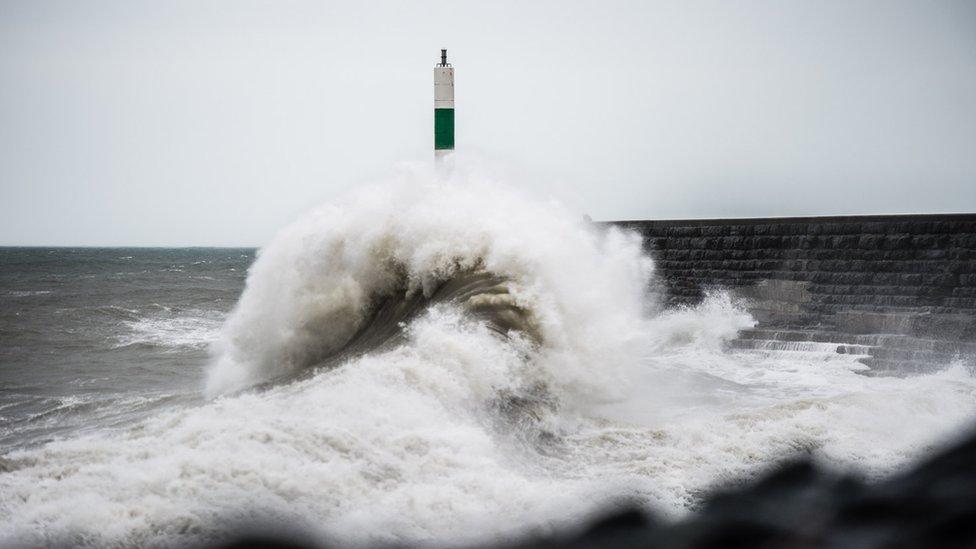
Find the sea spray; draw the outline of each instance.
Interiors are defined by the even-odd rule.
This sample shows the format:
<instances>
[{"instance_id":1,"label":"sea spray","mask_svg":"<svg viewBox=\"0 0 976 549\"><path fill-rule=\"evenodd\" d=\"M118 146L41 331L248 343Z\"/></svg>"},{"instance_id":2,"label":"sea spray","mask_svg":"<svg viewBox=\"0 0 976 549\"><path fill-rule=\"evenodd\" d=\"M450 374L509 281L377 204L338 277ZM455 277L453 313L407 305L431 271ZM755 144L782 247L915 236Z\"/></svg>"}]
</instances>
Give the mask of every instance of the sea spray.
<instances>
[{"instance_id":1,"label":"sea spray","mask_svg":"<svg viewBox=\"0 0 976 549\"><path fill-rule=\"evenodd\" d=\"M423 169L404 172L391 181L364 188L312 212L279 233L251 268L245 292L224 326L207 384L213 398L197 405L172 407L134 425L82 434L6 453L0 462L0 544L181 546L236 536L242 525L303 530L340 543L456 543L504 539L570 524L612 498L625 497L671 515L687 512L710 488L740 481L798 451L871 476L886 475L940 442L974 416L976 383L965 365L910 379L867 377L851 355L767 355L730 351L725 343L754 322L729 294L715 293L700 306L654 313L644 294L653 269L636 235L583 222L581 214L552 201L537 199L461 165L447 181ZM355 347L356 340L392 299L396 333L381 344ZM509 330L481 312L486 305L516 314ZM473 277L472 292L450 282Z\"/></svg>"},{"instance_id":2,"label":"sea spray","mask_svg":"<svg viewBox=\"0 0 976 549\"><path fill-rule=\"evenodd\" d=\"M498 181L463 170L455 170L450 177L439 177L425 169L404 172L392 181L362 188L339 200L316 209L280 232L252 266L243 296L225 326L207 388L210 394L220 394L312 366L343 348L369 316L378 298L395 293L430 295L439 284L476 267L505 279L514 302L531 316L540 333L544 364L560 371L550 380L561 388L598 397L619 385L619 369L634 362L634 344L642 337L646 290L653 263L643 255L639 236L612 228L600 229L555 201L537 201Z\"/></svg>"}]
</instances>

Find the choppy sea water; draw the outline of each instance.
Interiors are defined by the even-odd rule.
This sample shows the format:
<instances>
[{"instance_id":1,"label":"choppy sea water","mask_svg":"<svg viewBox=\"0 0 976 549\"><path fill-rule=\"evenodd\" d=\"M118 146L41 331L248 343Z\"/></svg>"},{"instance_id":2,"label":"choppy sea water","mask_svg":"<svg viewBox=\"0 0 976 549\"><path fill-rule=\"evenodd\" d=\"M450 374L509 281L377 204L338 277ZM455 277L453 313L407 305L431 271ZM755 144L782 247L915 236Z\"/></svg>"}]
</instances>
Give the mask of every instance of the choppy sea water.
<instances>
[{"instance_id":1,"label":"choppy sea water","mask_svg":"<svg viewBox=\"0 0 976 549\"><path fill-rule=\"evenodd\" d=\"M126 425L163 405L201 401L200 389L208 356L208 346L215 340L221 324L242 291L247 269L254 257L254 249L50 248L0 248L0 449L36 446L50 440L83 432Z\"/></svg>"},{"instance_id":2,"label":"choppy sea water","mask_svg":"<svg viewBox=\"0 0 976 549\"><path fill-rule=\"evenodd\" d=\"M454 543L498 540L575 524L600 506L624 497L670 517L692 511L707 491L754 477L779 461L800 453L871 478L883 477L918 459L968 427L976 415L976 380L966 359L931 375L903 377L867 377L854 356L832 353L757 353L730 350L726 343L754 322L741 305L720 292L691 309L663 310L648 296L655 270L635 234L593 226L557 202L536 200L502 184L461 169L446 181L421 170L355 192L309 213L281 231L259 254L247 249L0 249L0 544L170 546L224 539L250 527L300 530L342 543Z\"/></svg>"}]
</instances>

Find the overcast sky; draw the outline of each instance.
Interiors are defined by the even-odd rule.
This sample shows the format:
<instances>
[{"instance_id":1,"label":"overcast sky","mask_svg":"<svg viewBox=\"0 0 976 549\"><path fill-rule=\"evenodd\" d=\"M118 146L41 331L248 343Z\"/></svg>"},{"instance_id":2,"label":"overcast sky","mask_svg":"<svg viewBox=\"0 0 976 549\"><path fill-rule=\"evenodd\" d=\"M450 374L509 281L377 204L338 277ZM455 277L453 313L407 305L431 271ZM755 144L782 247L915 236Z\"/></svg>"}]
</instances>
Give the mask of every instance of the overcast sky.
<instances>
[{"instance_id":1,"label":"overcast sky","mask_svg":"<svg viewBox=\"0 0 976 549\"><path fill-rule=\"evenodd\" d=\"M976 1L569 2L265 2L0 1L0 245L259 245L299 213L351 187L390 173L396 163L432 157L432 66L445 46L457 70L457 148L528 175L518 183L559 194L597 219L734 217L821 214L976 211Z\"/></svg>"}]
</instances>

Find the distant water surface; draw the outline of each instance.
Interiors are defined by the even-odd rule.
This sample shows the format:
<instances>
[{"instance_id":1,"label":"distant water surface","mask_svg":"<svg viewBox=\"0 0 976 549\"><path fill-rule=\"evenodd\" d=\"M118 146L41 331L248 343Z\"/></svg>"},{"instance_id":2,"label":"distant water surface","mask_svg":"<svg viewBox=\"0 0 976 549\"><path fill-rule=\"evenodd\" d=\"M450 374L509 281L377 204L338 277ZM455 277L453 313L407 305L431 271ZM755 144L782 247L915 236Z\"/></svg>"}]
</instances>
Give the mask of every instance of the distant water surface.
<instances>
[{"instance_id":1,"label":"distant water surface","mask_svg":"<svg viewBox=\"0 0 976 549\"><path fill-rule=\"evenodd\" d=\"M199 400L209 344L215 339L221 324L242 290L247 268L254 259L254 249L70 248L0 248L0 453L14 448L37 444L78 431L91 430L127 424L162 406Z\"/></svg>"}]
</instances>

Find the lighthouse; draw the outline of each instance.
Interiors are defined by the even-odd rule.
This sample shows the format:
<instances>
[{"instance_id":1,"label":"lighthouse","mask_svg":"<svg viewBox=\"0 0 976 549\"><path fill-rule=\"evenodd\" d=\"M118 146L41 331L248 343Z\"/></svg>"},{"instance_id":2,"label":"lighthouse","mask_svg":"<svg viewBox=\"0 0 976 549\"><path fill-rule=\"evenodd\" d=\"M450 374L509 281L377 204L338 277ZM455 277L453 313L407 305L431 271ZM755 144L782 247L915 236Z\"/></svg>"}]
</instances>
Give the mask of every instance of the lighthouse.
<instances>
[{"instance_id":1,"label":"lighthouse","mask_svg":"<svg viewBox=\"0 0 976 549\"><path fill-rule=\"evenodd\" d=\"M439 161L454 150L454 129L455 123L454 100L454 69L447 61L447 50L442 48L440 62L434 68L434 141L435 159Z\"/></svg>"}]
</instances>

